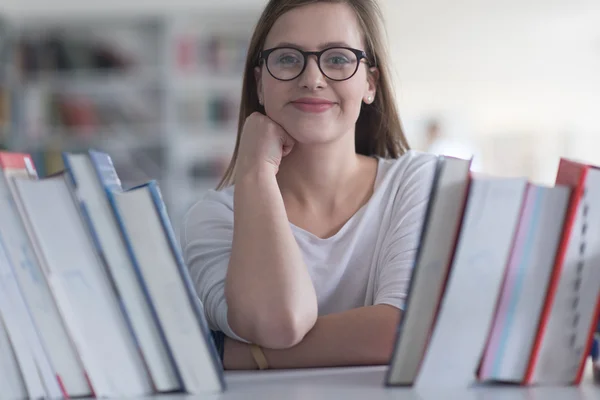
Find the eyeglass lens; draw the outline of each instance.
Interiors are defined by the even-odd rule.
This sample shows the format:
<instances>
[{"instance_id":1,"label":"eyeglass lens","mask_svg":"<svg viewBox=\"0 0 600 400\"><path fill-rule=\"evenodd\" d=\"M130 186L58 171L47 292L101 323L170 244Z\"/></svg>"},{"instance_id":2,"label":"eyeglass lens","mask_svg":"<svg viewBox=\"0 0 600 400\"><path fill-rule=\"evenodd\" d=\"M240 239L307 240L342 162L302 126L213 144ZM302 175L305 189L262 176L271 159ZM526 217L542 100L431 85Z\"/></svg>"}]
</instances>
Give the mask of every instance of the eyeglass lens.
<instances>
[{"instance_id":1,"label":"eyeglass lens","mask_svg":"<svg viewBox=\"0 0 600 400\"><path fill-rule=\"evenodd\" d=\"M342 48L332 48L323 53L320 58L320 68L324 75L330 79L335 80L342 80L347 79L355 73L358 61L357 57L352 51ZM298 50L291 48L281 48L275 50L269 54L267 61L267 66L270 72L275 78L283 80L290 80L299 76L302 72L306 61L303 55Z\"/></svg>"}]
</instances>

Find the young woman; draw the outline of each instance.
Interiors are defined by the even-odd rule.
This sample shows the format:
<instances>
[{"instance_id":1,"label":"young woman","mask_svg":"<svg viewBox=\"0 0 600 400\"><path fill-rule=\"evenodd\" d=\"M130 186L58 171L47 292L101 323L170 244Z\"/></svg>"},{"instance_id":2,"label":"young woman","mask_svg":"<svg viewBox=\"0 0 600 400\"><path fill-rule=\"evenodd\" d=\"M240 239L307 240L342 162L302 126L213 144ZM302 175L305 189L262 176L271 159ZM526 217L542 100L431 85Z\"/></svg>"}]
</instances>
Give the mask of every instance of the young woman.
<instances>
[{"instance_id":1,"label":"young woman","mask_svg":"<svg viewBox=\"0 0 600 400\"><path fill-rule=\"evenodd\" d=\"M380 11L375 0L270 0L260 18L250 44L243 86L237 143L231 164L221 184L188 212L181 237L184 254L211 329L225 334L216 336L226 369L288 368L385 364L389 360L404 303L434 171L435 156L411 151L403 134L392 93Z\"/></svg>"}]
</instances>

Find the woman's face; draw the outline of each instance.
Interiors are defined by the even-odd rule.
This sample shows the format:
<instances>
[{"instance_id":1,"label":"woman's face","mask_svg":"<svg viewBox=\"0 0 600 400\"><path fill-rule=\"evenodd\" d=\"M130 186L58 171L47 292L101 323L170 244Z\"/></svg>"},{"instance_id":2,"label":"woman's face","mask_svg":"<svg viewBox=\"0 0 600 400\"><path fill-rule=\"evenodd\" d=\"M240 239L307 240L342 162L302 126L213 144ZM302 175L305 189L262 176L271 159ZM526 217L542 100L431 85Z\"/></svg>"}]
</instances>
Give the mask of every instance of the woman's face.
<instances>
[{"instance_id":1,"label":"woman's face","mask_svg":"<svg viewBox=\"0 0 600 400\"><path fill-rule=\"evenodd\" d=\"M255 69L259 100L263 103L267 115L281 126L300 144L316 144L332 142L347 134L354 135L354 127L359 115L362 101L369 103L375 98L375 85L378 71L374 68L369 69L365 59L361 61L355 74L350 79L343 81L335 81L327 78L320 70L315 56L309 56L306 61L306 66L302 74L293 80L283 81L275 79L268 71L265 63ZM284 46L296 48L305 51L318 51L331 47L347 47L365 51L363 36L354 11L346 4L317 3L291 10L277 20L267 36L263 50ZM301 68L302 58L297 52L287 50L272 54L269 63L272 72L290 76ZM322 55L321 65L325 67L327 73L333 75L353 62L351 58L347 58L348 53L334 53Z\"/></svg>"}]
</instances>

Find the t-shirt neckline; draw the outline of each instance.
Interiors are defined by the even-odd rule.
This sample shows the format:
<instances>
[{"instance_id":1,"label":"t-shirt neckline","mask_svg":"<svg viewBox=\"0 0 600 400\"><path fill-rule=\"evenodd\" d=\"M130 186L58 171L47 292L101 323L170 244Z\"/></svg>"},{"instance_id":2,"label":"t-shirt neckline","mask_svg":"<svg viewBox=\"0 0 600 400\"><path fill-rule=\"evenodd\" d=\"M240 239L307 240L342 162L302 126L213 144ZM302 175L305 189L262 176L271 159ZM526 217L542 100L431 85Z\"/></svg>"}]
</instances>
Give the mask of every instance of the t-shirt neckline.
<instances>
[{"instance_id":1,"label":"t-shirt neckline","mask_svg":"<svg viewBox=\"0 0 600 400\"><path fill-rule=\"evenodd\" d=\"M289 223L292 229L306 236L313 241L322 243L326 242L333 241L340 237L359 220L360 215L362 215L372 202L378 192L382 176L382 166L384 159L381 157L376 157L377 161L378 161L376 174L372 196L342 225L342 226L337 232L330 236L325 238L322 238L290 222Z\"/></svg>"}]
</instances>

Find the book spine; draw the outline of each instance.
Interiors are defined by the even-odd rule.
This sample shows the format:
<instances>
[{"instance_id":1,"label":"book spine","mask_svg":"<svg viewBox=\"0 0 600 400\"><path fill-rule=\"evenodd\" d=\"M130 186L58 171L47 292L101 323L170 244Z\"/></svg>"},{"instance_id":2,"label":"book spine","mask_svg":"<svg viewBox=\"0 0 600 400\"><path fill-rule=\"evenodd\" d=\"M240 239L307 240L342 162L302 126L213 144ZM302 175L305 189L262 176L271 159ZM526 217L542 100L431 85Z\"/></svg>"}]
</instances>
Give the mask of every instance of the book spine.
<instances>
[{"instance_id":1,"label":"book spine","mask_svg":"<svg viewBox=\"0 0 600 400\"><path fill-rule=\"evenodd\" d=\"M510 329L510 324L516 303L521 292L519 283L522 278L527 265L525 255L530 246L531 237L534 233L532 227L537 223L532 221L534 213L541 210L539 202L540 197L534 186L528 183L526 197L519 216L519 228L514 238L502 283L502 291L494 312L495 318L490 330L484 353L480 378L494 378L498 375Z\"/></svg>"},{"instance_id":2,"label":"book spine","mask_svg":"<svg viewBox=\"0 0 600 400\"><path fill-rule=\"evenodd\" d=\"M115 193L109 188L105 186L105 191L106 195L119 229L120 234L133 267L137 279L147 303L151 314L156 324L158 331L160 337L165 346L169 360L173 368L179 387L183 389L185 387L181 373L178 367L170 345L168 341L153 301L140 268L139 263L129 237L115 198Z\"/></svg>"},{"instance_id":3,"label":"book spine","mask_svg":"<svg viewBox=\"0 0 600 400\"><path fill-rule=\"evenodd\" d=\"M159 187L155 181L148 182L148 188L150 192L162 225L168 240L170 244L171 250L177 265L191 305L197 316L196 318L210 353L214 369L218 375L222 389L226 390L226 383L224 377L222 364L204 316L203 308L198 299L181 252L177 244L173 230Z\"/></svg>"},{"instance_id":4,"label":"book spine","mask_svg":"<svg viewBox=\"0 0 600 400\"><path fill-rule=\"evenodd\" d=\"M540 318L537 331L532 350L529 356L529 361L523 381L524 385L529 385L533 383L533 377L539 358L541 346L551 314L563 267L570 241L572 232L574 228L577 212L580 205L583 194L584 183L587 175L587 168L579 176L578 183L572 192L570 199L570 203L564 226L563 233L557 254L544 305Z\"/></svg>"},{"instance_id":5,"label":"book spine","mask_svg":"<svg viewBox=\"0 0 600 400\"><path fill-rule=\"evenodd\" d=\"M423 247L419 245L413 267L412 277L407 292L405 306L403 311L403 315L397 327L396 334L392 356L391 365L396 365L397 354L402 342L403 333L407 319L412 315L411 305L411 301L415 295L417 279L420 272L419 261L422 257ZM437 192L437 188L444 165L444 158L438 156L436 162L436 168L429 195L428 204L425 213L425 217L419 239L419 243L424 243L427 232L428 219L432 212ZM398 385L392 382L394 372L394 368L388 368L387 371L385 381L386 386L406 386L404 385Z\"/></svg>"},{"instance_id":6,"label":"book spine","mask_svg":"<svg viewBox=\"0 0 600 400\"><path fill-rule=\"evenodd\" d=\"M90 150L88 153L101 184L108 190L112 190L119 191L123 190L121 183L111 158L108 154L101 152Z\"/></svg>"}]
</instances>

